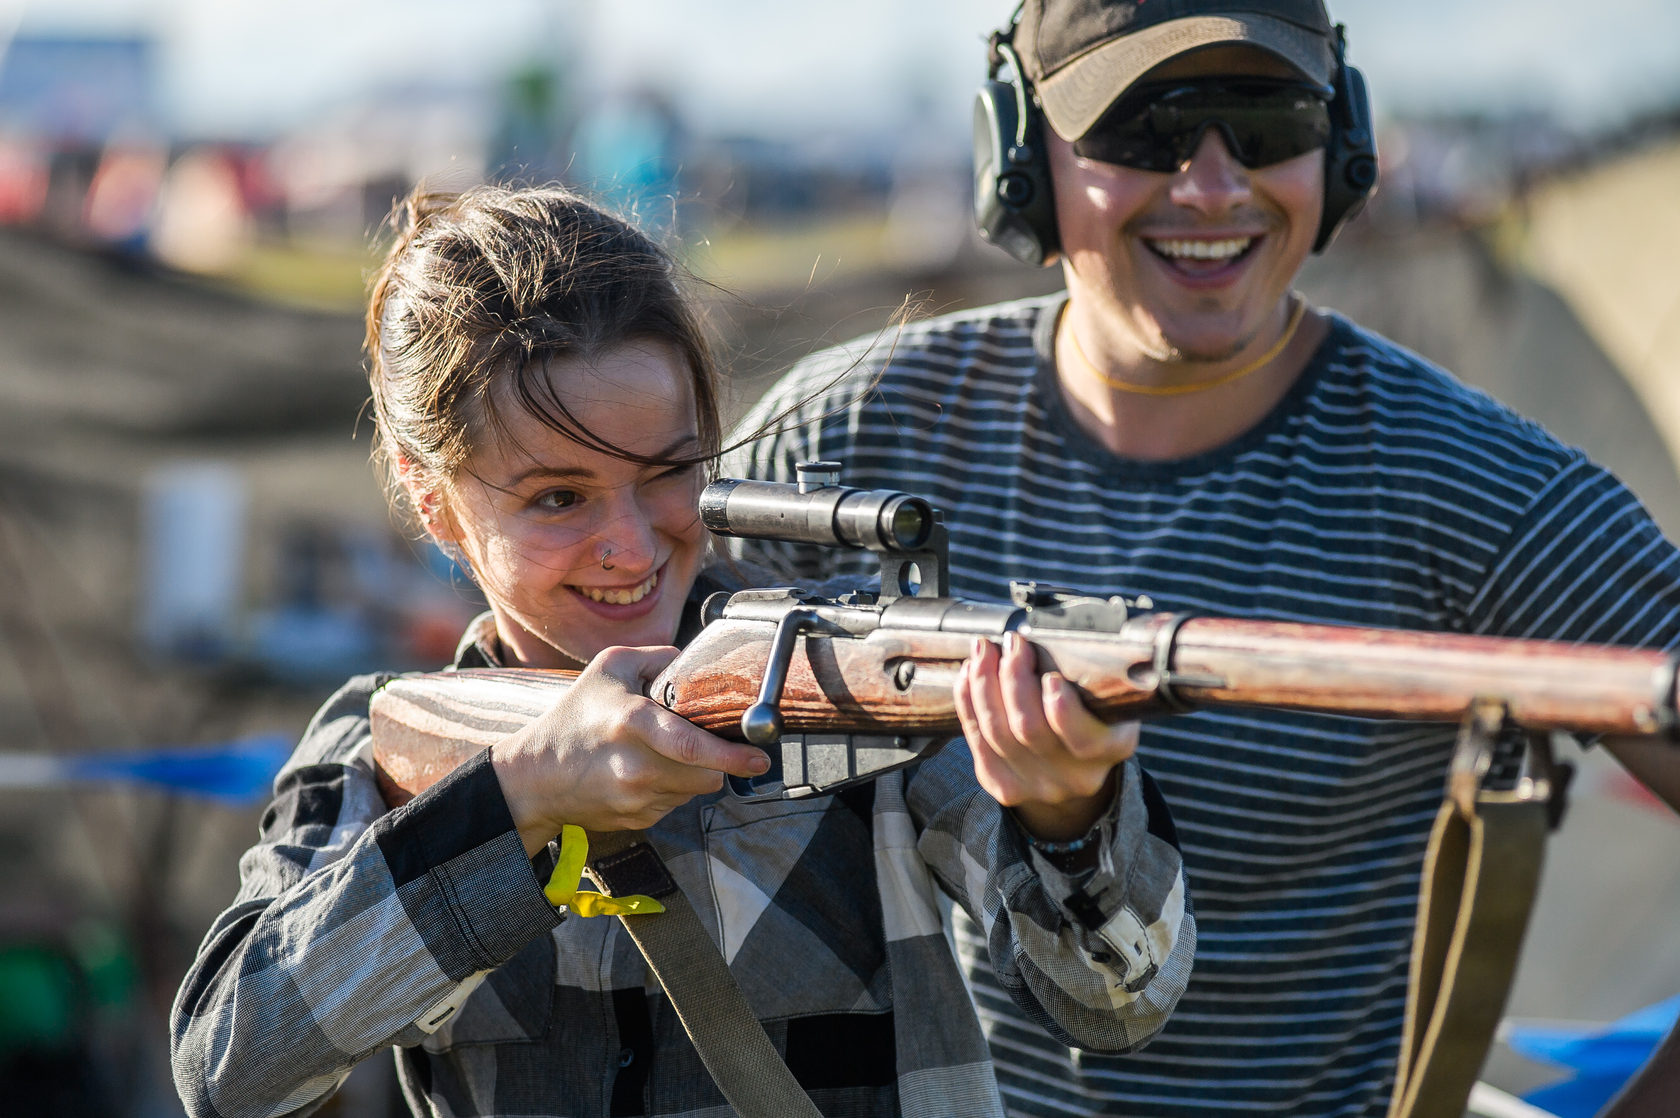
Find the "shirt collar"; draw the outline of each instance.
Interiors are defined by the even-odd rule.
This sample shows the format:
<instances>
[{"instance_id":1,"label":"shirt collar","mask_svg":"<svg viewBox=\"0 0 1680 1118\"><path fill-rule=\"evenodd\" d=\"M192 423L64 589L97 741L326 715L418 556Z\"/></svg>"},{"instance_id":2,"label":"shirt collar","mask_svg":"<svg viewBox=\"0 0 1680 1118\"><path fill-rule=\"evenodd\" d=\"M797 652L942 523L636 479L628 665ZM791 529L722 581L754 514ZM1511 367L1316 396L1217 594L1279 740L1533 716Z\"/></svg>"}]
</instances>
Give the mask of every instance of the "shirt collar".
<instances>
[{"instance_id":1,"label":"shirt collar","mask_svg":"<svg viewBox=\"0 0 1680 1118\"><path fill-rule=\"evenodd\" d=\"M488 610L474 618L467 627L455 652L454 667L460 669L504 667L500 644L493 614Z\"/></svg>"}]
</instances>

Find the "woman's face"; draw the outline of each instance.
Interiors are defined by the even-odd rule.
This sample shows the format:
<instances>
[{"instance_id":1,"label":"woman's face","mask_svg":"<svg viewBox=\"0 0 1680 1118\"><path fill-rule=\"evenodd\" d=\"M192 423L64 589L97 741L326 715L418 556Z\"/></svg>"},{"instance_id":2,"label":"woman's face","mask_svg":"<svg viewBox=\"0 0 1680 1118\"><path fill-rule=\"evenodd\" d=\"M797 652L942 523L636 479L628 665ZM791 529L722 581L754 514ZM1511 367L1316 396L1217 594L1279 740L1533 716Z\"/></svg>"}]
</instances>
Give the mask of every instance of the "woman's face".
<instances>
[{"instance_id":1,"label":"woman's face","mask_svg":"<svg viewBox=\"0 0 1680 1118\"><path fill-rule=\"evenodd\" d=\"M427 520L435 536L462 549L494 614L505 653L527 667L578 667L609 646L669 645L674 639L684 603L702 561L708 537L696 514L704 473L701 466L642 466L578 444L530 415L505 389L497 402L502 427L491 428ZM583 428L606 444L648 456L686 457L700 451L689 370L673 348L653 342L627 344L594 361L550 360L542 373Z\"/></svg>"}]
</instances>

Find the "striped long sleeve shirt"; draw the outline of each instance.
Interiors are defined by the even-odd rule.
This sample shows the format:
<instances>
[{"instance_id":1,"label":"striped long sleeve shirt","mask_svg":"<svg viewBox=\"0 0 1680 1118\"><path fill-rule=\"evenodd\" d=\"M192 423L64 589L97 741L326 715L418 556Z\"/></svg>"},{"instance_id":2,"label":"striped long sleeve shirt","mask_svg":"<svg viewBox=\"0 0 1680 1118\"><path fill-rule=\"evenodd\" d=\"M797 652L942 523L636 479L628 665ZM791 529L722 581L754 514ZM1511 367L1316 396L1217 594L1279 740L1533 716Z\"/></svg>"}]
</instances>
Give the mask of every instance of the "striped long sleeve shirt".
<instances>
[{"instance_id":1,"label":"striped long sleeve shirt","mask_svg":"<svg viewBox=\"0 0 1680 1118\"><path fill-rule=\"evenodd\" d=\"M842 460L844 484L912 491L943 510L949 529L953 594L1002 599L1010 579L1031 578L1092 592L1147 594L1160 609L1229 616L1666 647L1680 643L1680 556L1616 478L1536 426L1415 356L1339 317L1295 386L1257 426L1216 450L1174 462L1125 460L1093 441L1071 419L1058 386L1051 342L1063 295L955 314L808 358L767 395L741 426L748 432L792 409L776 430L728 465L737 474L790 481L799 459ZM1147 1049L1121 1058L1067 1050L1032 1029L984 971L984 935L958 914L956 933L1013 1115L1222 1115L1383 1116L1397 1058L1421 859L1452 746L1451 728L1310 714L1225 710L1148 721L1138 754L1163 789L1178 825L1200 932L1194 975L1174 1016ZM749 555L814 577L868 574L865 554L752 544Z\"/></svg>"}]
</instances>

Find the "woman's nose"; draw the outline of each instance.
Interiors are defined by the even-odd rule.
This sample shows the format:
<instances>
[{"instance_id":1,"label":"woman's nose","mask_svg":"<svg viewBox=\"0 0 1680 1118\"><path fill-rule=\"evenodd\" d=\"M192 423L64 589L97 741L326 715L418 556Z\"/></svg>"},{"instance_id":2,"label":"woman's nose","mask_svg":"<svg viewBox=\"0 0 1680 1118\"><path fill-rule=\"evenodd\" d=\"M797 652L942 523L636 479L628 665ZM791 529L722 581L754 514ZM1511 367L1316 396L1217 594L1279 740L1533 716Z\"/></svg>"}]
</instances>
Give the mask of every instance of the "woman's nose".
<instances>
[{"instance_id":1,"label":"woman's nose","mask_svg":"<svg viewBox=\"0 0 1680 1118\"><path fill-rule=\"evenodd\" d=\"M628 497L614 501L605 510L596 532L597 545L604 551L611 550L606 561L615 569L635 573L644 571L657 561L659 548L650 511L636 498Z\"/></svg>"}]
</instances>

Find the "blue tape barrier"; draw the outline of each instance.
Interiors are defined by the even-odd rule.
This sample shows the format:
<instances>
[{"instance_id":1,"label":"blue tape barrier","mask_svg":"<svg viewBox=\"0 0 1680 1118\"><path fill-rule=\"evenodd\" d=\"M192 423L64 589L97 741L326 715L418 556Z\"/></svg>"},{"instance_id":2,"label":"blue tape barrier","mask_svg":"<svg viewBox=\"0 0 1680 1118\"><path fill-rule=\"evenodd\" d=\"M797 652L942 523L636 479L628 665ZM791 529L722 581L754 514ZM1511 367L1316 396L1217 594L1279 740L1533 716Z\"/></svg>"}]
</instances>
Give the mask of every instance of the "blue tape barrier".
<instances>
[{"instance_id":1,"label":"blue tape barrier","mask_svg":"<svg viewBox=\"0 0 1680 1118\"><path fill-rule=\"evenodd\" d=\"M1564 1118L1592 1118L1644 1063L1680 1017L1680 995L1640 1009L1607 1025L1588 1027L1535 1024L1510 1024L1501 1036L1508 1048L1530 1059L1573 1071L1574 1077L1527 1093L1524 1100Z\"/></svg>"},{"instance_id":2,"label":"blue tape barrier","mask_svg":"<svg viewBox=\"0 0 1680 1118\"><path fill-rule=\"evenodd\" d=\"M226 743L66 756L43 754L0 754L0 788L42 788L81 784L138 784L237 805L261 801L270 796L273 779L292 751L293 741L280 735L261 735Z\"/></svg>"}]
</instances>

